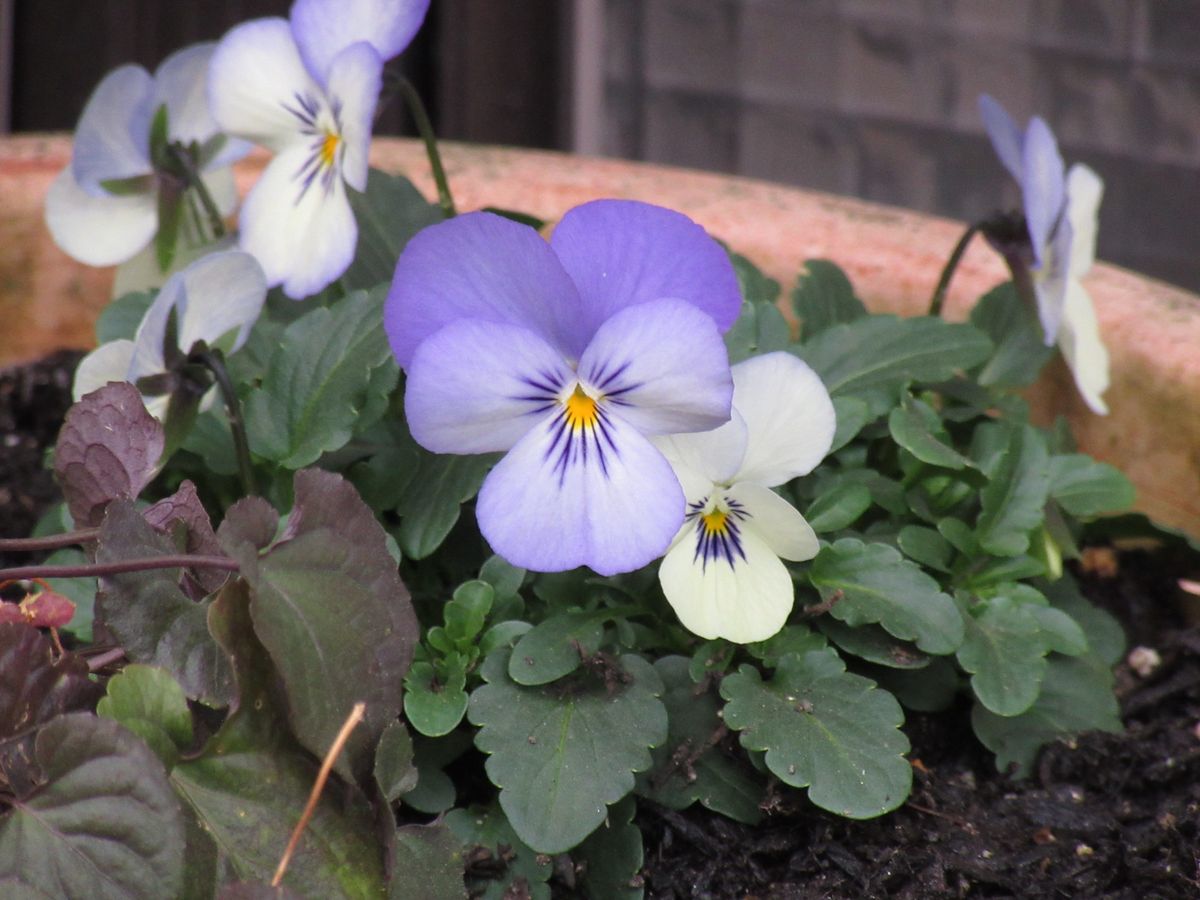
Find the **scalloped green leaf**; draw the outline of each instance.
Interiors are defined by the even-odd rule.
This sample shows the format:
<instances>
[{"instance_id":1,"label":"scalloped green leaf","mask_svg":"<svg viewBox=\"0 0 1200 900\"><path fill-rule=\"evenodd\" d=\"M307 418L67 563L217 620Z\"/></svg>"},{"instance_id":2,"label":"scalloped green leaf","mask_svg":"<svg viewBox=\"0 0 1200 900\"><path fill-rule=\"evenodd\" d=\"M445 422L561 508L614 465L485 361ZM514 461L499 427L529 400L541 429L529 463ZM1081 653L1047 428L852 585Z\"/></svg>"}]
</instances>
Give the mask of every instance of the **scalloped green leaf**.
<instances>
[{"instance_id":1,"label":"scalloped green leaf","mask_svg":"<svg viewBox=\"0 0 1200 900\"><path fill-rule=\"evenodd\" d=\"M1041 628L1038 620L1027 606L1003 595L982 602L982 610L967 616L966 636L957 653L957 659L964 669L971 674L971 684L977 698L990 711L1002 716L1015 716L1027 710L1037 699L1046 669L1048 648L1041 636Z\"/></svg>"},{"instance_id":2,"label":"scalloped green leaf","mask_svg":"<svg viewBox=\"0 0 1200 900\"><path fill-rule=\"evenodd\" d=\"M358 227L358 237L354 260L340 279L347 289L370 289L382 283L390 283L399 255L408 241L423 228L443 220L445 216L437 205L429 203L407 178L370 168L365 192L348 191L347 195Z\"/></svg>"},{"instance_id":3,"label":"scalloped green leaf","mask_svg":"<svg viewBox=\"0 0 1200 900\"><path fill-rule=\"evenodd\" d=\"M396 844L393 856L393 874L388 885L388 900L411 900L418 897L428 897L440 900L465 900L467 894L464 882L465 862L459 840L445 823L435 823L427 825L403 825L396 830Z\"/></svg>"},{"instance_id":4,"label":"scalloped green leaf","mask_svg":"<svg viewBox=\"0 0 1200 900\"><path fill-rule=\"evenodd\" d=\"M644 894L638 875L643 865L644 854L641 830L633 822L636 804L632 797L626 797L611 808L606 823L590 835L571 856L582 865L581 879L585 896L591 900L641 900Z\"/></svg>"},{"instance_id":5,"label":"scalloped green leaf","mask_svg":"<svg viewBox=\"0 0 1200 900\"><path fill-rule=\"evenodd\" d=\"M730 728L740 732L740 743L749 750L766 751L766 764L772 773L791 786L808 789L809 799L817 806L848 818L872 818L899 807L911 791L912 769L904 756L911 748L900 727L905 719L896 698L862 676L846 673L844 663L831 649L784 657L769 682L765 682L756 668L747 664L721 682L721 695L727 700L723 715Z\"/></svg>"},{"instance_id":6,"label":"scalloped green leaf","mask_svg":"<svg viewBox=\"0 0 1200 900\"><path fill-rule=\"evenodd\" d=\"M983 295L971 310L970 323L991 338L995 346L994 351L976 373L976 379L980 385L995 387L1024 387L1033 383L1043 367L1055 353L1054 345L1045 345L1041 325L1020 298L1012 281L1000 285Z\"/></svg>"},{"instance_id":7,"label":"scalloped green leaf","mask_svg":"<svg viewBox=\"0 0 1200 900\"><path fill-rule=\"evenodd\" d=\"M554 870L549 857L531 850L513 830L501 810L493 806L451 810L445 817L445 823L462 846L464 852L469 853L480 848L499 864L501 870L495 878L475 877L471 879L470 888L471 896L489 900L509 900L514 894L534 900L549 900L551 893L547 882ZM514 888L521 880L527 893L522 894Z\"/></svg>"},{"instance_id":8,"label":"scalloped green leaf","mask_svg":"<svg viewBox=\"0 0 1200 900\"><path fill-rule=\"evenodd\" d=\"M975 466L972 461L957 451L947 443L948 437L936 412L926 403L910 397L900 406L893 409L888 417L889 430L894 441L922 462L942 468L956 470Z\"/></svg>"},{"instance_id":9,"label":"scalloped green leaf","mask_svg":"<svg viewBox=\"0 0 1200 900\"><path fill-rule=\"evenodd\" d=\"M840 592L830 611L831 615L850 626L877 622L894 637L913 642L923 651L934 654L947 654L956 650L963 640L964 626L961 613L951 597L940 591L937 582L892 547L882 544L866 544L856 539L844 538L822 548L810 565L809 578L826 602Z\"/></svg>"},{"instance_id":10,"label":"scalloped green leaf","mask_svg":"<svg viewBox=\"0 0 1200 900\"><path fill-rule=\"evenodd\" d=\"M802 337L805 341L834 325L852 322L868 315L866 308L855 295L852 285L841 268L828 260L818 259L805 260L805 271L801 272L791 293L792 308L800 322Z\"/></svg>"},{"instance_id":11,"label":"scalloped green leaf","mask_svg":"<svg viewBox=\"0 0 1200 900\"><path fill-rule=\"evenodd\" d=\"M997 458L989 459L987 467L989 479L981 494L981 511L976 524L976 536L981 547L992 555L1013 557L1023 554L1029 549L1029 533L1044 522L1044 509L1050 488L1050 460L1044 439L1032 426L1008 427L1007 440Z\"/></svg>"},{"instance_id":12,"label":"scalloped green leaf","mask_svg":"<svg viewBox=\"0 0 1200 900\"><path fill-rule=\"evenodd\" d=\"M920 669L928 666L932 658L919 651L907 642L899 641L879 626L866 624L852 627L832 617L821 617L818 623L822 633L841 650L866 661L888 668L910 670Z\"/></svg>"},{"instance_id":13,"label":"scalloped green leaf","mask_svg":"<svg viewBox=\"0 0 1200 900\"><path fill-rule=\"evenodd\" d=\"M828 490L820 494L807 509L804 516L815 532L819 534L829 533L847 528L860 518L872 504L871 491L864 484L848 481L841 481Z\"/></svg>"},{"instance_id":14,"label":"scalloped green leaf","mask_svg":"<svg viewBox=\"0 0 1200 900\"><path fill-rule=\"evenodd\" d=\"M1129 479L1113 466L1099 462L1084 454L1053 455L1050 460L1050 495L1066 512L1077 517L1086 518L1123 511L1131 507L1135 499L1135 489Z\"/></svg>"},{"instance_id":15,"label":"scalloped green leaf","mask_svg":"<svg viewBox=\"0 0 1200 900\"><path fill-rule=\"evenodd\" d=\"M728 254L738 280L742 295L747 301L757 304L774 304L778 299L781 289L779 282L768 276L744 255L726 248Z\"/></svg>"},{"instance_id":16,"label":"scalloped green leaf","mask_svg":"<svg viewBox=\"0 0 1200 900\"><path fill-rule=\"evenodd\" d=\"M518 684L533 686L550 683L576 670L582 663L581 653L594 653L603 639L605 621L611 618L611 610L605 609L592 611L573 611L561 613L547 618L520 637L513 649L509 664L509 677Z\"/></svg>"},{"instance_id":17,"label":"scalloped green leaf","mask_svg":"<svg viewBox=\"0 0 1200 900\"><path fill-rule=\"evenodd\" d=\"M0 880L11 878L48 896L85 897L100 900L148 900L177 895L183 886L184 824L179 805L160 762L142 740L114 721L83 713L71 713L54 719L37 734L35 757L44 775L44 783L12 800L13 807L0 821Z\"/></svg>"},{"instance_id":18,"label":"scalloped green leaf","mask_svg":"<svg viewBox=\"0 0 1200 900\"><path fill-rule=\"evenodd\" d=\"M748 824L756 824L761 818L760 804L766 791L762 779L744 758L735 758L720 746L724 725L721 718L721 704L711 690L701 690L693 681L689 672L691 660L681 656L667 656L656 661L654 667L666 687L662 699L668 713L669 727L667 740L653 749L654 767L637 777L637 794L673 809L684 809L698 801L707 808Z\"/></svg>"},{"instance_id":19,"label":"scalloped green leaf","mask_svg":"<svg viewBox=\"0 0 1200 900\"><path fill-rule=\"evenodd\" d=\"M402 722L394 721L384 729L375 752L374 778L384 796L389 802L393 802L416 786L418 779L418 771L414 763L414 751L412 738Z\"/></svg>"},{"instance_id":20,"label":"scalloped green leaf","mask_svg":"<svg viewBox=\"0 0 1200 900\"><path fill-rule=\"evenodd\" d=\"M868 403L859 398L851 396L833 398L836 421L835 432L829 452L829 456L841 449L852 440L875 418Z\"/></svg>"},{"instance_id":21,"label":"scalloped green leaf","mask_svg":"<svg viewBox=\"0 0 1200 900\"><path fill-rule=\"evenodd\" d=\"M475 745L490 756L485 767L492 782L500 788L500 803L517 835L536 851L553 854L575 847L605 819L606 808L634 789L634 774L652 765L650 749L667 739L667 711L659 698L665 688L651 665L637 655L627 655L614 662L609 686L587 671L574 680L541 687L524 687L508 678L509 650L491 654L481 669L486 683L472 693L468 716L479 728Z\"/></svg>"},{"instance_id":22,"label":"scalloped green leaf","mask_svg":"<svg viewBox=\"0 0 1200 900\"><path fill-rule=\"evenodd\" d=\"M897 543L900 550L911 559L927 568L940 572L949 573L951 559L955 550L950 543L938 532L930 528L913 525L904 525L897 534Z\"/></svg>"},{"instance_id":23,"label":"scalloped green leaf","mask_svg":"<svg viewBox=\"0 0 1200 900\"><path fill-rule=\"evenodd\" d=\"M406 718L417 731L429 737L440 737L449 733L458 726L467 710L468 696L465 690L467 669L456 654L453 666L441 661L437 664L425 661L414 662L404 680L405 691L403 702Z\"/></svg>"},{"instance_id":24,"label":"scalloped green leaf","mask_svg":"<svg viewBox=\"0 0 1200 900\"><path fill-rule=\"evenodd\" d=\"M778 308L771 304L754 303L747 300L743 302L739 316L725 336L725 341L731 363L736 363L754 355L786 349L791 341L790 327Z\"/></svg>"},{"instance_id":25,"label":"scalloped green leaf","mask_svg":"<svg viewBox=\"0 0 1200 900\"><path fill-rule=\"evenodd\" d=\"M134 664L126 667L108 682L106 693L97 706L98 715L115 720L142 738L169 769L175 764L181 751L187 749L193 738L192 719L185 694L175 679L165 669Z\"/></svg>"},{"instance_id":26,"label":"scalloped green leaf","mask_svg":"<svg viewBox=\"0 0 1200 900\"><path fill-rule=\"evenodd\" d=\"M351 437L357 419L365 405L373 371L393 359L385 334L379 324L387 288L382 286L372 292L354 291L332 307L316 307L288 325L274 351L261 384L244 402L249 446L254 454L289 469L299 469L316 461L323 453L341 448Z\"/></svg>"}]
</instances>

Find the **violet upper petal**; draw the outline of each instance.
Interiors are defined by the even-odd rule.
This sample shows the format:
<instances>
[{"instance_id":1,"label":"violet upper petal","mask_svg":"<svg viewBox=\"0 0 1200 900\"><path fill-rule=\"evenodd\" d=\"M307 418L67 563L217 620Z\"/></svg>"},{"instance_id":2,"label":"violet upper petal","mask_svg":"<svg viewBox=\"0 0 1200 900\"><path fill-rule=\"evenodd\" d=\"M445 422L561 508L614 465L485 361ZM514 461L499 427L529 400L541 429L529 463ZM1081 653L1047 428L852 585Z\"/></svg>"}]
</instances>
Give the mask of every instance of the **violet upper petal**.
<instances>
[{"instance_id":1,"label":"violet upper petal","mask_svg":"<svg viewBox=\"0 0 1200 900\"><path fill-rule=\"evenodd\" d=\"M741 295L736 275L726 252L703 228L681 213L646 203L621 200L598 200L571 209L554 229L550 243L578 289L582 301L581 314L590 333L621 308L670 297L686 301L708 314L722 333L734 323L741 309Z\"/></svg>"},{"instance_id":2,"label":"violet upper petal","mask_svg":"<svg viewBox=\"0 0 1200 900\"><path fill-rule=\"evenodd\" d=\"M1023 155L1023 175L1021 182L1024 209L1035 258L1035 269L1045 262L1044 253L1053 235L1054 228L1062 213L1065 201L1065 167L1053 134L1044 120L1035 116L1027 126Z\"/></svg>"},{"instance_id":3,"label":"violet upper petal","mask_svg":"<svg viewBox=\"0 0 1200 900\"><path fill-rule=\"evenodd\" d=\"M391 59L406 48L422 25L429 5L429 0L296 0L291 9L290 21L300 53L308 69L319 82L326 83L334 59L343 49L359 41L369 42L384 61Z\"/></svg>"},{"instance_id":4,"label":"violet upper petal","mask_svg":"<svg viewBox=\"0 0 1200 900\"><path fill-rule=\"evenodd\" d=\"M71 166L75 181L83 191L95 197L110 196L101 185L102 181L123 179L149 174L152 170L149 154L149 131L154 112L152 105L153 81L147 70L135 65L125 65L114 70L104 77L88 99L74 135Z\"/></svg>"},{"instance_id":5,"label":"violet upper petal","mask_svg":"<svg viewBox=\"0 0 1200 900\"><path fill-rule=\"evenodd\" d=\"M993 98L987 94L981 94L978 101L980 113L993 148L1004 166L1018 183L1022 183L1023 159L1023 137L1020 130L1008 112Z\"/></svg>"}]
</instances>

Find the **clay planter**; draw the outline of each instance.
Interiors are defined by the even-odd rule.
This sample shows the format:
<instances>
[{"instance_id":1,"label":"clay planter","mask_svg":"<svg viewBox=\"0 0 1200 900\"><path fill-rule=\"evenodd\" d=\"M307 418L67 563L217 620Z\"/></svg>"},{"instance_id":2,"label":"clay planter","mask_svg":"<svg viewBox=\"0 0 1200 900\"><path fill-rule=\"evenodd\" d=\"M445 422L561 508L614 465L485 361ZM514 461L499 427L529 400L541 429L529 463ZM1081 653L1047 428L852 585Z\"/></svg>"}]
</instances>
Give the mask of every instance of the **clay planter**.
<instances>
[{"instance_id":1,"label":"clay planter","mask_svg":"<svg viewBox=\"0 0 1200 900\"><path fill-rule=\"evenodd\" d=\"M940 269L962 231L962 224L878 205L763 182L659 166L541 152L447 144L443 152L456 202L463 211L488 205L522 210L552 221L573 205L599 197L638 198L684 211L788 288L806 258L823 257L841 264L870 308L914 315L924 311ZM1124 470L1138 486L1138 508L1159 522L1200 536L1200 296L1102 263L1086 278L1112 355L1113 379L1106 398L1112 411L1108 417L1093 416L1078 398L1066 369L1057 363L1030 393L1041 422L1065 414L1083 450ZM42 206L51 180L69 160L70 144L65 137L29 136L0 142L0 364L29 360L55 348L91 346L95 317L109 299L113 270L94 270L72 261L54 246L43 223ZM1008 276L998 257L977 240L964 258L946 305L948 317L961 320L979 295ZM371 161L385 170L404 172L430 197L435 195L423 149L414 140L376 139ZM238 166L242 190L252 184L267 157L258 154Z\"/></svg>"}]
</instances>

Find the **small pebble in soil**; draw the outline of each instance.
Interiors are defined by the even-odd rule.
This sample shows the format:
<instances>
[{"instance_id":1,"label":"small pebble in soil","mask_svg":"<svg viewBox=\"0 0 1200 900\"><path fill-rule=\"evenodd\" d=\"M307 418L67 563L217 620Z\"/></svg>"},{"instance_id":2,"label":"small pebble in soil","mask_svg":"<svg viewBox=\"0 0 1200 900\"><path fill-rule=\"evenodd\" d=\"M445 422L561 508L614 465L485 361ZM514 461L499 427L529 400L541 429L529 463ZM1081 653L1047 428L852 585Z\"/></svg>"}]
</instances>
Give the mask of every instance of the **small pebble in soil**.
<instances>
[{"instance_id":1,"label":"small pebble in soil","mask_svg":"<svg viewBox=\"0 0 1200 900\"><path fill-rule=\"evenodd\" d=\"M1139 645L1128 653L1127 662L1129 668L1143 678L1147 678L1159 668L1162 662L1160 654L1152 648Z\"/></svg>"}]
</instances>

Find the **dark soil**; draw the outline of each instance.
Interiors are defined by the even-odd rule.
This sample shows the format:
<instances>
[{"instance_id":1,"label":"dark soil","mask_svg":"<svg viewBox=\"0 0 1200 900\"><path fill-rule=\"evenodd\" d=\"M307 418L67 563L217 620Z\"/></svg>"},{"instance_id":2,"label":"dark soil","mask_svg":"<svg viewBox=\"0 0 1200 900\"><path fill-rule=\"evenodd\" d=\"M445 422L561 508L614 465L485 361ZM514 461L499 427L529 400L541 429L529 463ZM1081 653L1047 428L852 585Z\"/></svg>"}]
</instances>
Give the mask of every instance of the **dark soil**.
<instances>
[{"instance_id":1,"label":"dark soil","mask_svg":"<svg viewBox=\"0 0 1200 900\"><path fill-rule=\"evenodd\" d=\"M1200 898L1200 627L1186 627L1179 610L1177 578L1198 575L1196 558L1159 551L1121 554L1116 573L1084 575L1087 593L1123 620L1131 643L1156 649L1162 664L1145 678L1121 665L1118 676L1126 733L1090 734L1045 748L1033 776L1018 782L995 770L990 754L972 736L966 710L932 716L911 716L907 728L913 746L914 792L902 809L875 821L853 822L814 810L797 792L780 793L761 826L750 828L694 807L682 814L642 804L638 819L647 839L643 877L649 898L747 898L1080 898ZM0 521L5 536L25 535L56 490L42 463L69 402L70 376L79 354L58 354L31 366L0 371Z\"/></svg>"}]
</instances>

